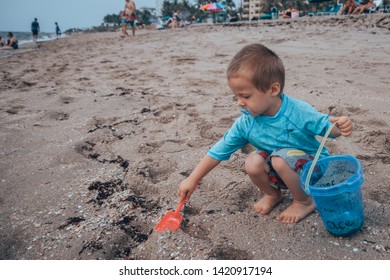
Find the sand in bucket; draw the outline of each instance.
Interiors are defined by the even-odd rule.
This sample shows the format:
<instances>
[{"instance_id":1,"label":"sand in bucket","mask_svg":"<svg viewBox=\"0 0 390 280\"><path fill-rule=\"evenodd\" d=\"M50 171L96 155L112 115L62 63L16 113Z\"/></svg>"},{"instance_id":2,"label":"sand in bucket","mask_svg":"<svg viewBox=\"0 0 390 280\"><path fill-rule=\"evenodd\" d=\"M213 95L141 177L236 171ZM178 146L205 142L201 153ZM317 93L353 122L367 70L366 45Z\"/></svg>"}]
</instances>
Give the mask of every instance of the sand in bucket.
<instances>
[{"instance_id":1,"label":"sand in bucket","mask_svg":"<svg viewBox=\"0 0 390 280\"><path fill-rule=\"evenodd\" d=\"M312 196L317 209L326 228L329 232L337 236L348 236L360 230L364 222L364 216L361 192L360 188L364 181L363 176L363 169L359 160L352 156L348 155L339 155L331 156L318 160L320 154L327 138L334 124L328 130L324 137L313 161L306 164L303 168L300 178L301 187Z\"/></svg>"}]
</instances>

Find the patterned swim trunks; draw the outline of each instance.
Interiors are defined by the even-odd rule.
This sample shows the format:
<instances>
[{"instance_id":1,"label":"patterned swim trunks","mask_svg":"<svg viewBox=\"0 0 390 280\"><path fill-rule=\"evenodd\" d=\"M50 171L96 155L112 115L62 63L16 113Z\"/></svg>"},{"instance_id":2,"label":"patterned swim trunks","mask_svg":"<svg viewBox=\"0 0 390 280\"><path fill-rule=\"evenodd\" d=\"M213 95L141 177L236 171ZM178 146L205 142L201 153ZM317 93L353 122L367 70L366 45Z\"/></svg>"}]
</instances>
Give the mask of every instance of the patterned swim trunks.
<instances>
[{"instance_id":1,"label":"patterned swim trunks","mask_svg":"<svg viewBox=\"0 0 390 280\"><path fill-rule=\"evenodd\" d=\"M283 181L273 168L271 164L271 157L277 156L283 158L292 170L293 170L298 174L300 174L304 165L309 161L313 160L313 156L309 155L302 151L297 149L287 148L281 148L273 151L270 156L267 152L261 151L256 151L256 153L262 156L266 161L266 162L270 168L269 177L269 181L270 185L278 189L286 189L285 183Z\"/></svg>"}]
</instances>

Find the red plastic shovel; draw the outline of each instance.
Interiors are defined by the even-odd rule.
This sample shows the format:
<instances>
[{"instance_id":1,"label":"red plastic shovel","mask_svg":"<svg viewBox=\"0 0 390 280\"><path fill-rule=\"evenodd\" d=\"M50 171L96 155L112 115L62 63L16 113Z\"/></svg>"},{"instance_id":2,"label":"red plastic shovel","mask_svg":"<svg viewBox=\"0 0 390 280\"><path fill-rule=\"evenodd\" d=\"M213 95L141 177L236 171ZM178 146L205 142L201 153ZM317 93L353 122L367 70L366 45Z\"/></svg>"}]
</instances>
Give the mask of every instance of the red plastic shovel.
<instances>
[{"instance_id":1,"label":"red plastic shovel","mask_svg":"<svg viewBox=\"0 0 390 280\"><path fill-rule=\"evenodd\" d=\"M175 211L171 211L165 214L161 219L157 225L156 224L155 230L159 232L166 230L170 230L173 231L178 230L180 226L183 218L180 213L180 211L188 199L184 198L178 205ZM198 186L198 183L195 188L195 190Z\"/></svg>"},{"instance_id":2,"label":"red plastic shovel","mask_svg":"<svg viewBox=\"0 0 390 280\"><path fill-rule=\"evenodd\" d=\"M180 226L183 218L182 217L180 213L181 208L183 207L187 199L183 199L179 204L176 209L177 210L166 213L161 219L160 222L156 225L155 230L159 232L166 230L170 230L173 231L178 230Z\"/></svg>"}]
</instances>

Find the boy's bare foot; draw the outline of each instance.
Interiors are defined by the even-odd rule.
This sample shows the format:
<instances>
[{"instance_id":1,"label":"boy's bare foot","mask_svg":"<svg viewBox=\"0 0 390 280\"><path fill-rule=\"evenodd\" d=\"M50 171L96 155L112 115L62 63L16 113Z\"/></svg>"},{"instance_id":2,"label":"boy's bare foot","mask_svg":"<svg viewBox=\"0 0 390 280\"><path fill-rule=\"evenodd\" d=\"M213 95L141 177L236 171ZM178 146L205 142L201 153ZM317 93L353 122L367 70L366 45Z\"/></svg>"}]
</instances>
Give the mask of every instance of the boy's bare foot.
<instances>
[{"instance_id":1,"label":"boy's bare foot","mask_svg":"<svg viewBox=\"0 0 390 280\"><path fill-rule=\"evenodd\" d=\"M253 209L257 212L263 215L270 213L273 208L282 201L282 196L280 195L276 197L267 195L264 195L258 202L254 204Z\"/></svg>"},{"instance_id":2,"label":"boy's bare foot","mask_svg":"<svg viewBox=\"0 0 390 280\"><path fill-rule=\"evenodd\" d=\"M307 202L301 202L293 201L293 203L284 211L279 215L276 218L277 220L287 224L290 224L297 223L303 219L315 210L315 206L314 202L311 200L306 203Z\"/></svg>"}]
</instances>

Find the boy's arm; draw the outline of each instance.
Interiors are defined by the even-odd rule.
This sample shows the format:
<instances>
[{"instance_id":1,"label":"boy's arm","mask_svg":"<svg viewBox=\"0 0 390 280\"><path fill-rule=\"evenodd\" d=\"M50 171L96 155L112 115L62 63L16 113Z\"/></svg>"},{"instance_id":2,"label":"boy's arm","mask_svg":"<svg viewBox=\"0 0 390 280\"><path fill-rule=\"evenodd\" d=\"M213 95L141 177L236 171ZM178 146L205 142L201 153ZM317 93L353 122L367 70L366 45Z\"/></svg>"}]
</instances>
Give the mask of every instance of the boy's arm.
<instances>
[{"instance_id":1,"label":"boy's arm","mask_svg":"<svg viewBox=\"0 0 390 280\"><path fill-rule=\"evenodd\" d=\"M192 172L189 177L182 181L179 187L178 193L179 197L179 202L183 200L185 198L188 200L195 189L199 181L205 176L221 162L221 161L216 160L211 157L207 155L200 161L200 162Z\"/></svg>"},{"instance_id":2,"label":"boy's arm","mask_svg":"<svg viewBox=\"0 0 390 280\"><path fill-rule=\"evenodd\" d=\"M330 122L335 123L337 124L333 127L333 128L330 133L334 139L340 136L347 136L351 135L352 131L352 122L348 117L344 116L340 117L338 117L330 119Z\"/></svg>"}]
</instances>

